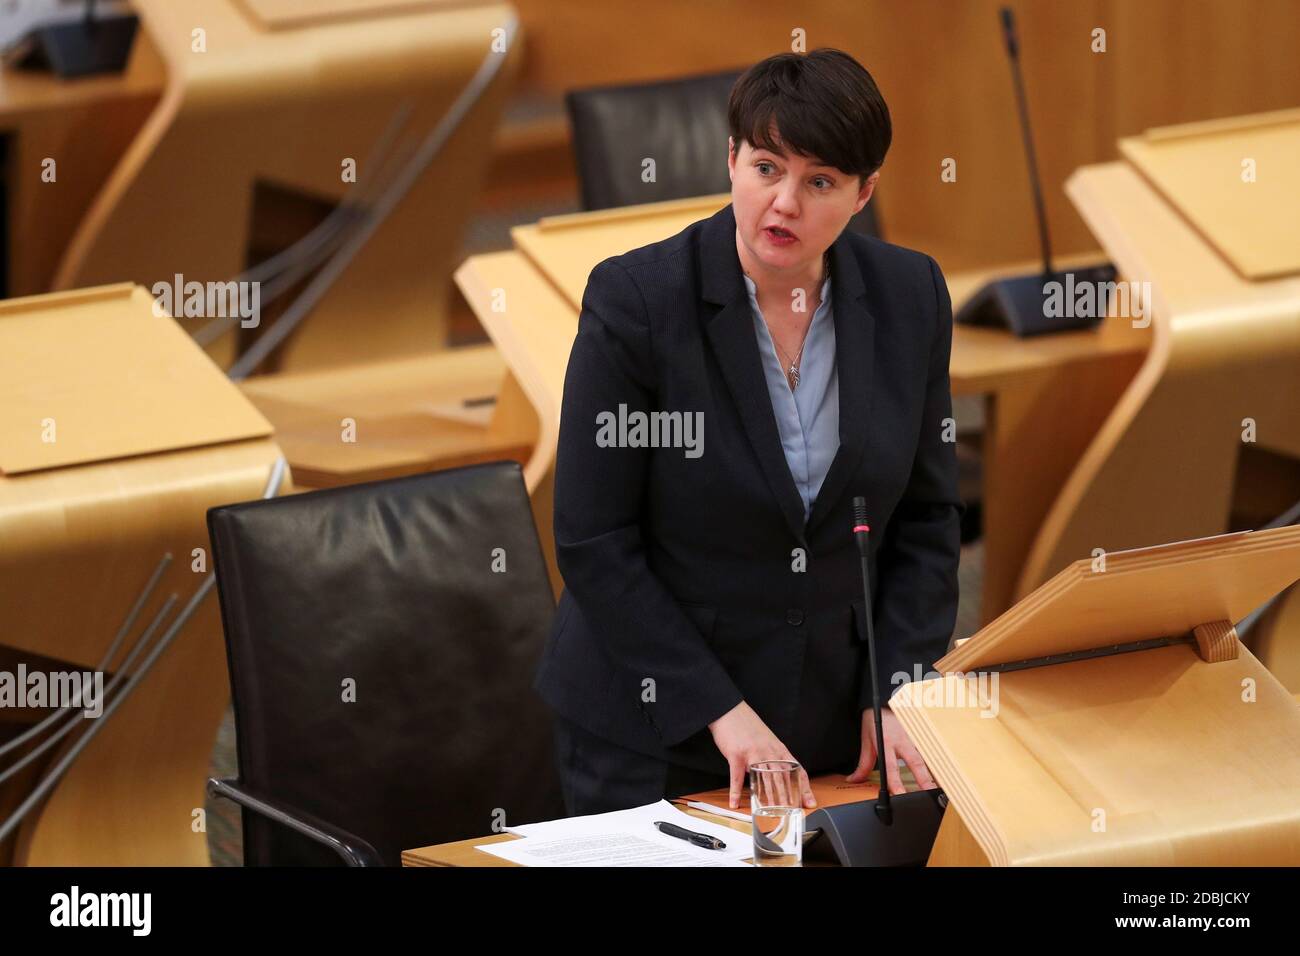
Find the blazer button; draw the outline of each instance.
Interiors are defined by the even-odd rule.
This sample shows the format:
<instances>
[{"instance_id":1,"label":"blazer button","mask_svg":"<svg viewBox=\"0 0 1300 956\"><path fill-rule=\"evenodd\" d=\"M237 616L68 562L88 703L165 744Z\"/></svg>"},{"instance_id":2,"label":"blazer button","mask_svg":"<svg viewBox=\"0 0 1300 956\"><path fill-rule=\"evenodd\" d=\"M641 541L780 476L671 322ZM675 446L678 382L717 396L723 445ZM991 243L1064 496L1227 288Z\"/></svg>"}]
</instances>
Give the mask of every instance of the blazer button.
<instances>
[{"instance_id":1,"label":"blazer button","mask_svg":"<svg viewBox=\"0 0 1300 956\"><path fill-rule=\"evenodd\" d=\"M804 615L802 611L798 609L788 609L786 619L788 624L795 626L801 625L804 619Z\"/></svg>"}]
</instances>

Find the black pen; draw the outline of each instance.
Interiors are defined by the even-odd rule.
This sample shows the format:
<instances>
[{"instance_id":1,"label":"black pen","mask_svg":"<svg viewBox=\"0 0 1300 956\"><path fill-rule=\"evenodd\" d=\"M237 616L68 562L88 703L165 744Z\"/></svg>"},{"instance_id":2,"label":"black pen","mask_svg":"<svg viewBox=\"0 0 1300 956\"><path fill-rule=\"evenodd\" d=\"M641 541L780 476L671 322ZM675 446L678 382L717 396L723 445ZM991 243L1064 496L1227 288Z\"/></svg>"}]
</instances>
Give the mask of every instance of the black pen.
<instances>
[{"instance_id":1,"label":"black pen","mask_svg":"<svg viewBox=\"0 0 1300 956\"><path fill-rule=\"evenodd\" d=\"M706 849L721 850L726 848L726 844L719 839L710 835L689 830L665 821L655 821L654 825L660 832L670 836L685 840L695 845Z\"/></svg>"}]
</instances>

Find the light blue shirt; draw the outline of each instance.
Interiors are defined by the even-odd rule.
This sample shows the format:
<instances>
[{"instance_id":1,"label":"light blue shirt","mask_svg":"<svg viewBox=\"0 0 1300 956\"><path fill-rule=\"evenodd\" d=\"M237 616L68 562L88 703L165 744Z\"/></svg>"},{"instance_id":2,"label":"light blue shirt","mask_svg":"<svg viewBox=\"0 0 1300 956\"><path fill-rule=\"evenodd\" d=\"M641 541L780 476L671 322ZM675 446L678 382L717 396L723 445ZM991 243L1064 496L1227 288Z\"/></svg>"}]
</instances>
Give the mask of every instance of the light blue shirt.
<instances>
[{"instance_id":1,"label":"light blue shirt","mask_svg":"<svg viewBox=\"0 0 1300 956\"><path fill-rule=\"evenodd\" d=\"M785 373L786 363L780 358L758 305L756 285L750 277L742 273L748 292L762 364L787 464L804 505L805 523L810 515L816 497L839 446L839 402L835 328L831 308L831 279L828 275L822 284L821 301L811 320L799 362L800 380L798 387L792 391Z\"/></svg>"}]
</instances>

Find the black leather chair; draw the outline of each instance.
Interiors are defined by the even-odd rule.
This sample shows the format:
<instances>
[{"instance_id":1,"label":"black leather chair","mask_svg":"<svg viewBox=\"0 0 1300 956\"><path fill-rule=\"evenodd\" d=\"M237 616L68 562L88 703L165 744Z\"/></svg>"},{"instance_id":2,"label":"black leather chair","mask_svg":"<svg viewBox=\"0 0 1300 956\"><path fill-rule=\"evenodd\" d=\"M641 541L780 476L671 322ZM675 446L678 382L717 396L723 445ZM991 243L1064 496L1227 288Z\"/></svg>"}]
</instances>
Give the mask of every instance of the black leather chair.
<instances>
[{"instance_id":1,"label":"black leather chair","mask_svg":"<svg viewBox=\"0 0 1300 956\"><path fill-rule=\"evenodd\" d=\"M555 606L518 463L501 462L214 508L207 515L227 646L237 735L239 779L209 781L209 792L235 800L242 806L245 865L399 865L402 849L492 834L500 822L527 823L565 815L556 772L549 712L530 686Z\"/></svg>"},{"instance_id":2,"label":"black leather chair","mask_svg":"<svg viewBox=\"0 0 1300 956\"><path fill-rule=\"evenodd\" d=\"M726 163L728 95L742 71L730 71L644 84L599 87L571 91L564 96L571 127L584 210L594 210L727 192L731 189ZM850 222L848 227L866 235L880 236L876 211L876 196ZM655 160L655 182L642 182L642 163L647 156Z\"/></svg>"}]
</instances>

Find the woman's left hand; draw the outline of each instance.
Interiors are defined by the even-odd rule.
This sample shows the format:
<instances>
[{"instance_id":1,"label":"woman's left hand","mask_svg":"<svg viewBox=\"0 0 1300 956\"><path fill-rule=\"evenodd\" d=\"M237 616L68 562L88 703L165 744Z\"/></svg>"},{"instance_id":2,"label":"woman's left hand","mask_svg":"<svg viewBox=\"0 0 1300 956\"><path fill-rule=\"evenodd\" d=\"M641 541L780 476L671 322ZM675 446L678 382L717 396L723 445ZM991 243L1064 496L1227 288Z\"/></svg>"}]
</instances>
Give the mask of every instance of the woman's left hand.
<instances>
[{"instance_id":1,"label":"woman's left hand","mask_svg":"<svg viewBox=\"0 0 1300 956\"><path fill-rule=\"evenodd\" d=\"M885 749L885 760L889 794L906 793L898 767L898 758L901 757L922 789L931 789L937 787L923 759L912 743L901 723L889 708L885 706L882 716L882 725ZM849 783L865 782L877 764L875 718L873 709L869 708L862 712L861 737L861 754L857 768L845 780Z\"/></svg>"}]
</instances>

